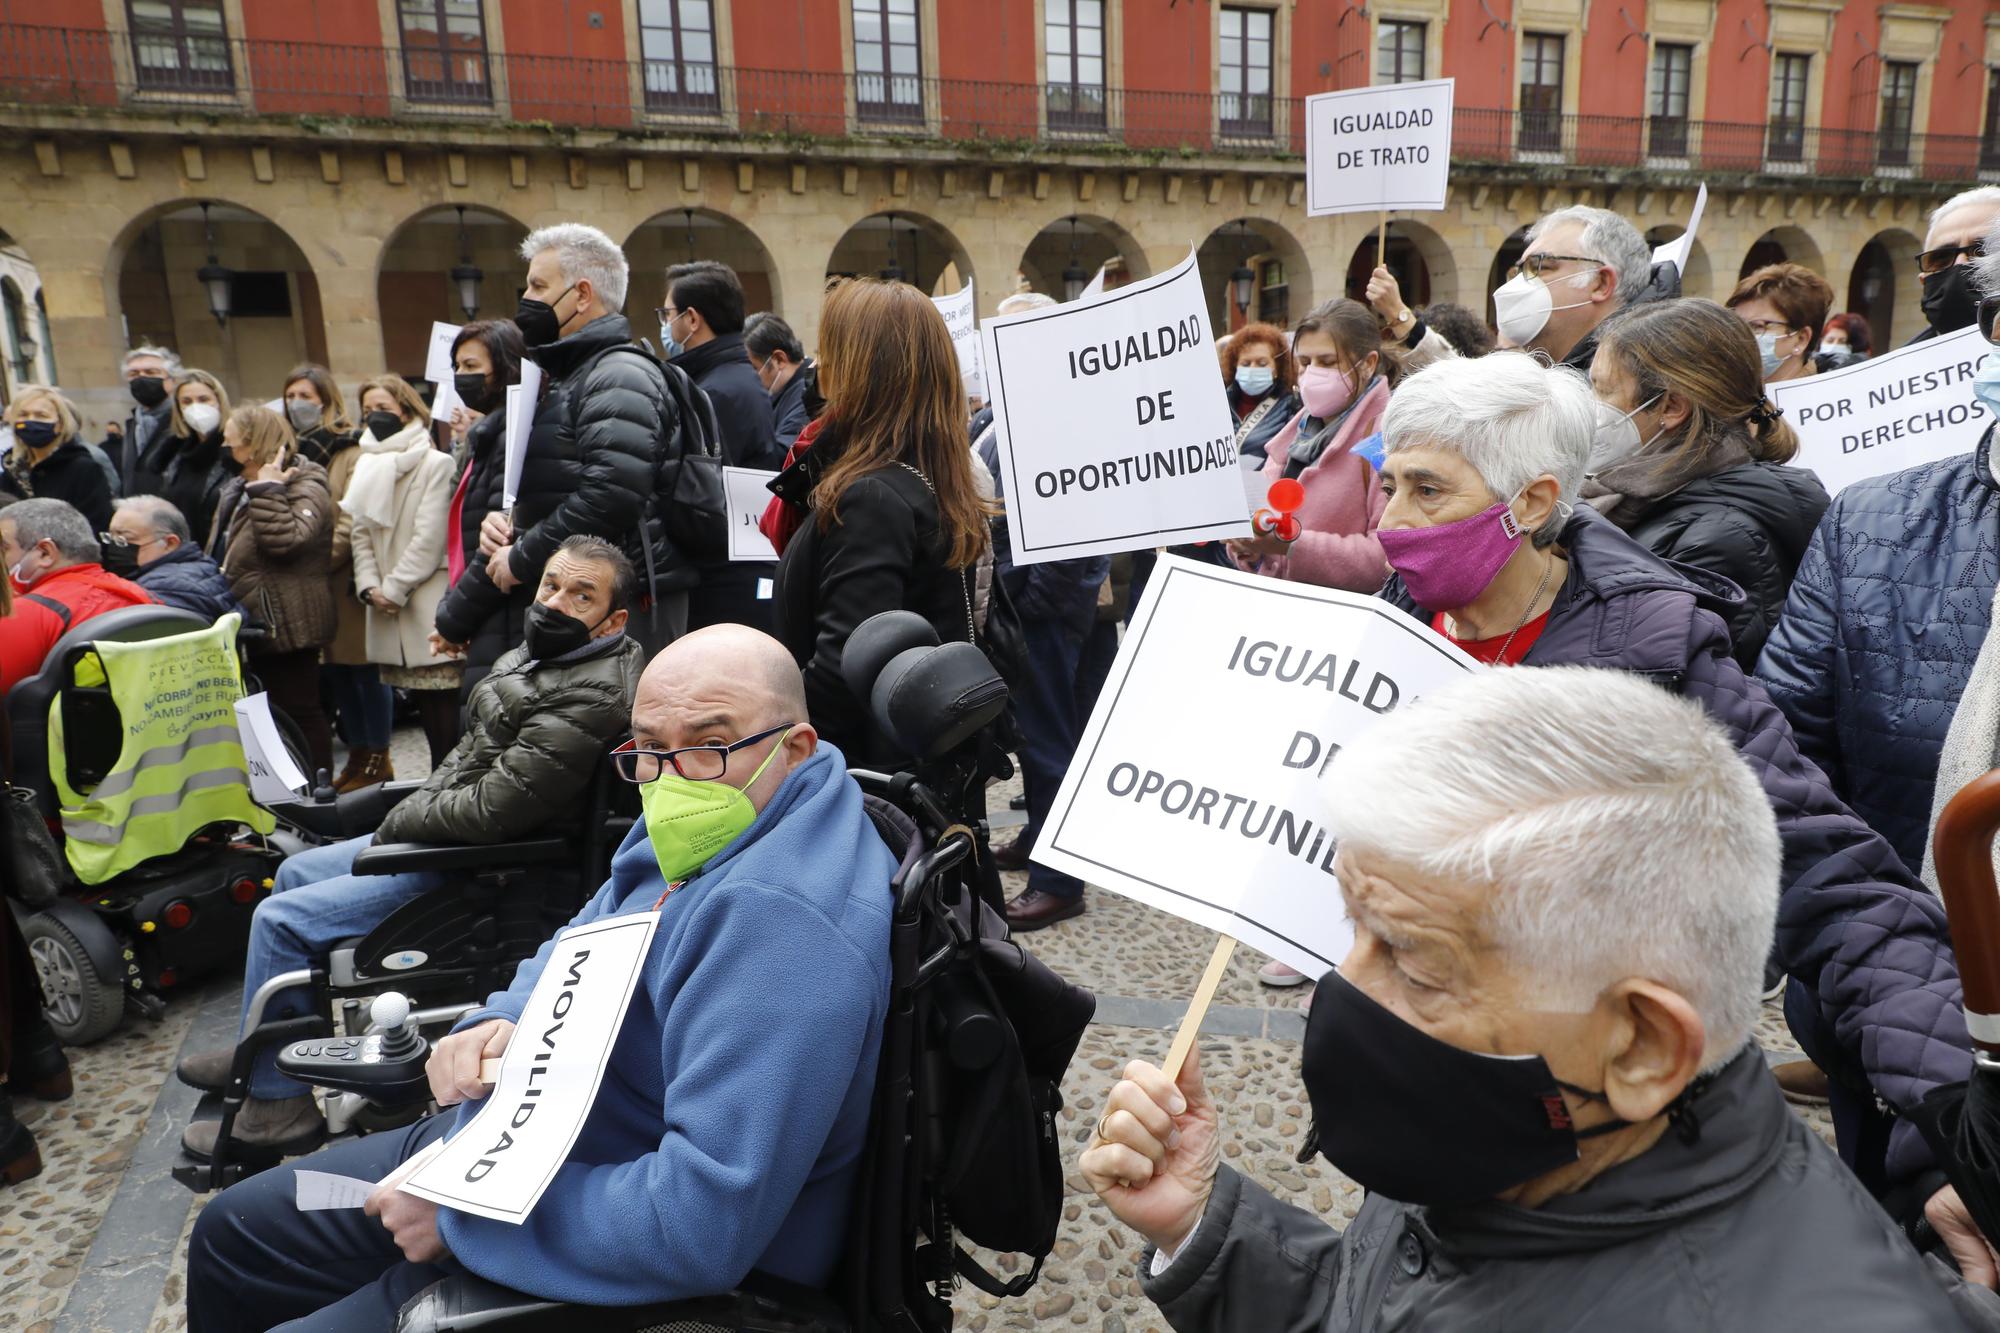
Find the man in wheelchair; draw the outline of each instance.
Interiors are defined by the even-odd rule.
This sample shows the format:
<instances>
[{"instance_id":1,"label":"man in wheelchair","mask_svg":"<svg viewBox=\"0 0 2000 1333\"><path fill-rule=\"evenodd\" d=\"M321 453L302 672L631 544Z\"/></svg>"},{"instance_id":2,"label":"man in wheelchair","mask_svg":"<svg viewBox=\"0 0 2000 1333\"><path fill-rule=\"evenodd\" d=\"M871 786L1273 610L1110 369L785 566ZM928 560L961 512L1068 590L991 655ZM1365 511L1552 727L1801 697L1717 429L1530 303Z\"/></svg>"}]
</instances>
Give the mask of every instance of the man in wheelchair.
<instances>
[{"instance_id":1,"label":"man in wheelchair","mask_svg":"<svg viewBox=\"0 0 2000 1333\"><path fill-rule=\"evenodd\" d=\"M723 624L686 636L665 649L644 673L630 720L634 739L613 756L621 777L641 785L645 817L615 854L609 880L570 925L658 909L662 917L583 1131L532 1214L516 1227L378 1187L364 1210L297 1211L295 1173L300 1167L379 1182L415 1153L471 1118L471 1106L339 1145L234 1185L202 1211L189 1246L188 1311L192 1333L287 1325L298 1330L393 1327L402 1302L446 1273L465 1270L546 1298L601 1305L639 1304L729 1291L752 1269L805 1285L825 1285L841 1252L867 1128L890 983L891 883L897 868L836 748L818 743L796 666L778 641L749 628ZM502 1054L552 947L546 945L486 1007L468 1016L433 1050L427 1076L441 1106L482 1098L481 1060Z\"/></svg>"},{"instance_id":2,"label":"man in wheelchair","mask_svg":"<svg viewBox=\"0 0 2000 1333\"><path fill-rule=\"evenodd\" d=\"M0 621L0 699L19 682L39 670L50 650L69 629L107 611L151 603L154 599L137 585L106 571L100 564L100 544L87 519L71 505L58 499L38 498L19 501L0 511L0 558L16 592L13 612Z\"/></svg>"},{"instance_id":3,"label":"man in wheelchair","mask_svg":"<svg viewBox=\"0 0 2000 1333\"><path fill-rule=\"evenodd\" d=\"M496 843L576 821L605 748L624 732L644 660L640 645L623 634L634 585L633 566L618 548L600 538L577 536L566 541L548 560L522 645L505 654L470 694L467 732L425 783L389 810L375 833L296 853L279 867L272 893L255 910L245 968L245 1021L252 999L267 980L322 959L339 940L365 933L394 909L446 881L438 871L353 875L355 856L374 841L461 844ZM303 1152L319 1142L325 1124L308 1088L278 1073L272 1047L260 1054L232 1132L236 1144L268 1153ZM203 1091L222 1091L229 1082L233 1047L189 1054L176 1067L180 1080ZM184 1131L183 1147L204 1161L214 1153L219 1122L201 1120ZM309 996L296 988L265 1007L266 1020L306 1013Z\"/></svg>"}]
</instances>

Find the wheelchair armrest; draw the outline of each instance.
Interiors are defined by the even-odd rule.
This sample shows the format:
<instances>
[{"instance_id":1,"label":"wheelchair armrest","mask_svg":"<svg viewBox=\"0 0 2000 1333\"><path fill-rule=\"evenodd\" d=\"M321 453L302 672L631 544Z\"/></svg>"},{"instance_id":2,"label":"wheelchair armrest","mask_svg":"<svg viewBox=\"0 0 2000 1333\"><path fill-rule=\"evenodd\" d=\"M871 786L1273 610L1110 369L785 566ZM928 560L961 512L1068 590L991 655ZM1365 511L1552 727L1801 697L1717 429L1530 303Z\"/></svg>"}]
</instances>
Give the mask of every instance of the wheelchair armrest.
<instances>
[{"instance_id":1,"label":"wheelchair armrest","mask_svg":"<svg viewBox=\"0 0 2000 1333\"><path fill-rule=\"evenodd\" d=\"M585 1320L586 1308L530 1296L470 1274L452 1275L420 1291L402 1306L396 1326L397 1333L469 1333L473 1330L506 1330L512 1333L571 1330L586 1322L599 1328L627 1330L690 1327L771 1330L775 1333L845 1333L849 1326L837 1303L824 1293L753 1271L739 1289L722 1295L648 1305L597 1310L595 1318Z\"/></svg>"},{"instance_id":2,"label":"wheelchair armrest","mask_svg":"<svg viewBox=\"0 0 2000 1333\"><path fill-rule=\"evenodd\" d=\"M555 863L573 860L577 854L575 846L566 839L547 838L490 844L440 845L414 842L375 844L361 850L354 859L351 873L358 875L382 875L421 871L475 871L490 868Z\"/></svg>"},{"instance_id":3,"label":"wheelchair armrest","mask_svg":"<svg viewBox=\"0 0 2000 1333\"><path fill-rule=\"evenodd\" d=\"M392 808L424 785L420 780L377 784L340 795L331 801L294 800L268 803L267 808L286 822L316 836L331 840L355 837L374 831Z\"/></svg>"},{"instance_id":4,"label":"wheelchair armrest","mask_svg":"<svg viewBox=\"0 0 2000 1333\"><path fill-rule=\"evenodd\" d=\"M445 1278L418 1292L401 1307L396 1326L397 1333L457 1333L477 1329L526 1329L554 1326L565 1310L574 1315L576 1307L529 1296L466 1272Z\"/></svg>"}]
</instances>

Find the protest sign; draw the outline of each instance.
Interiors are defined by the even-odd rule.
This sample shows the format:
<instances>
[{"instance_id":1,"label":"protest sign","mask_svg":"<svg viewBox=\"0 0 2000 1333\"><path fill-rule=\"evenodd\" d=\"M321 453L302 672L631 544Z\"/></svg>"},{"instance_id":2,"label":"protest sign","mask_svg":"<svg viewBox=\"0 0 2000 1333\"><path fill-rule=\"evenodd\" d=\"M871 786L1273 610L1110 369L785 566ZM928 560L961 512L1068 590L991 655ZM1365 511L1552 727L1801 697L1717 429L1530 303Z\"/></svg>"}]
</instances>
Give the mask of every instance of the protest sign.
<instances>
[{"instance_id":1,"label":"protest sign","mask_svg":"<svg viewBox=\"0 0 2000 1333\"><path fill-rule=\"evenodd\" d=\"M1973 394L1972 378L1991 349L1974 326L1912 345L1833 371L1767 385L1767 394L1799 437L1800 449L1792 463L1814 471L1831 495L1863 479L1959 455L1972 449L1993 418Z\"/></svg>"},{"instance_id":2,"label":"protest sign","mask_svg":"<svg viewBox=\"0 0 2000 1333\"><path fill-rule=\"evenodd\" d=\"M983 358L1001 457L1013 562L1018 565L1248 534L1231 415L1219 375L1204 296L1192 248L1187 258L1165 274L1118 289L1094 301L1073 302L989 320L982 328Z\"/></svg>"},{"instance_id":3,"label":"protest sign","mask_svg":"<svg viewBox=\"0 0 2000 1333\"><path fill-rule=\"evenodd\" d=\"M1109 264L1107 259L1099 268L1081 292L1078 299L1087 301L1104 293Z\"/></svg>"},{"instance_id":4,"label":"protest sign","mask_svg":"<svg viewBox=\"0 0 2000 1333\"><path fill-rule=\"evenodd\" d=\"M1444 79L1369 87L1314 95L1306 99L1307 215L1315 216L1397 209L1434 210L1444 209L1452 138L1453 79Z\"/></svg>"},{"instance_id":5,"label":"protest sign","mask_svg":"<svg viewBox=\"0 0 2000 1333\"><path fill-rule=\"evenodd\" d=\"M443 386L452 383L455 371L451 350L452 344L462 327L442 322L433 322L430 331L424 377L436 385Z\"/></svg>"},{"instance_id":6,"label":"protest sign","mask_svg":"<svg viewBox=\"0 0 2000 1333\"><path fill-rule=\"evenodd\" d=\"M248 770L252 798L262 806L291 801L304 794L308 779L298 767L275 724L269 705L268 694L260 692L235 701L233 707Z\"/></svg>"},{"instance_id":7,"label":"protest sign","mask_svg":"<svg viewBox=\"0 0 2000 1333\"><path fill-rule=\"evenodd\" d=\"M544 375L538 364L525 358L521 363L519 384L507 387L505 394L506 417L504 440L503 508L511 510L516 500L529 437Z\"/></svg>"},{"instance_id":8,"label":"protest sign","mask_svg":"<svg viewBox=\"0 0 2000 1333\"><path fill-rule=\"evenodd\" d=\"M1654 263L1673 262L1680 277L1685 278L1687 261L1695 235L1704 214L1707 200L1707 188L1704 182L1699 188L1686 228L1681 236L1660 245L1653 250L1652 259Z\"/></svg>"},{"instance_id":9,"label":"protest sign","mask_svg":"<svg viewBox=\"0 0 2000 1333\"><path fill-rule=\"evenodd\" d=\"M554 941L502 1059L498 1080L476 1114L453 1135L438 1154L401 1185L403 1191L490 1219L517 1224L526 1218L566 1159L591 1109L658 923L657 911L608 917L564 932Z\"/></svg>"},{"instance_id":10,"label":"protest sign","mask_svg":"<svg viewBox=\"0 0 2000 1333\"><path fill-rule=\"evenodd\" d=\"M758 526L758 521L774 497L767 484L779 473L769 470L724 466L723 471L729 540L727 558L731 561L751 561L770 562L778 555L769 538Z\"/></svg>"},{"instance_id":11,"label":"protest sign","mask_svg":"<svg viewBox=\"0 0 2000 1333\"><path fill-rule=\"evenodd\" d=\"M970 391L981 376L981 369L974 286L968 279L961 291L954 295L931 298L944 319L958 358L962 381Z\"/></svg>"},{"instance_id":12,"label":"protest sign","mask_svg":"<svg viewBox=\"0 0 2000 1333\"><path fill-rule=\"evenodd\" d=\"M1327 828L1320 776L1345 744L1392 711L1481 667L1425 626L1378 598L1259 577L1162 554L1031 856L1035 860L1243 941L1313 977L1338 964L1351 939L1332 872L1335 843ZM1199 701L1209 725L1187 727L1190 701Z\"/></svg>"}]
</instances>

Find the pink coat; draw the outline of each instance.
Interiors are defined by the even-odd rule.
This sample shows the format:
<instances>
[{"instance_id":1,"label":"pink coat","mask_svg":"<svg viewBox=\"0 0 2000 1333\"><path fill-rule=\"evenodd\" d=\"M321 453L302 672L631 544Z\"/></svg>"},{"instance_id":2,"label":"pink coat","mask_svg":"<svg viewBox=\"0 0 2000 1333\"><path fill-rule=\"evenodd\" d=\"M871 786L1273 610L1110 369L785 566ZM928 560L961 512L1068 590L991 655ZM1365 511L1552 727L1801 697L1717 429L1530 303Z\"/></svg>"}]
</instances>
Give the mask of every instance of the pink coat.
<instances>
[{"instance_id":1,"label":"pink coat","mask_svg":"<svg viewBox=\"0 0 2000 1333\"><path fill-rule=\"evenodd\" d=\"M1239 566L1268 576L1363 593L1378 592L1390 571L1375 532L1386 506L1373 465L1353 450L1376 433L1391 393L1385 380L1378 378L1341 424L1318 459L1298 476L1306 494L1298 515L1305 529L1288 553ZM1283 477L1303 412L1268 442L1263 477L1266 485Z\"/></svg>"}]
</instances>

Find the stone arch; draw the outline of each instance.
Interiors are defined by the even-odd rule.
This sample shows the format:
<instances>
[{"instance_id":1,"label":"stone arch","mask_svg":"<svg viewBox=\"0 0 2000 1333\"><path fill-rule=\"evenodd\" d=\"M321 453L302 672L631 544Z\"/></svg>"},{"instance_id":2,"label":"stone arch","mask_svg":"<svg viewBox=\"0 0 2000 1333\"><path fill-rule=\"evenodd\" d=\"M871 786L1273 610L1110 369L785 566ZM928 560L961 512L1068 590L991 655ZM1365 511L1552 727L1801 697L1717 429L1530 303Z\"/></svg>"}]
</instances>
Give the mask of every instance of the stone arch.
<instances>
[{"instance_id":1,"label":"stone arch","mask_svg":"<svg viewBox=\"0 0 2000 1333\"><path fill-rule=\"evenodd\" d=\"M848 227L827 257L826 277L869 276L897 277L934 296L960 291L965 281L975 279L972 261L966 248L944 224L922 213L899 209L878 211L862 217Z\"/></svg>"},{"instance_id":2,"label":"stone arch","mask_svg":"<svg viewBox=\"0 0 2000 1333\"><path fill-rule=\"evenodd\" d=\"M1246 216L1232 219L1213 229L1197 250L1197 267L1208 299L1213 333L1219 338L1253 319L1288 327L1312 309L1315 297L1311 271L1304 248L1288 229L1267 218ZM1245 265L1253 273L1253 290L1247 311L1236 302L1231 275Z\"/></svg>"},{"instance_id":3,"label":"stone arch","mask_svg":"<svg viewBox=\"0 0 2000 1333\"><path fill-rule=\"evenodd\" d=\"M1449 247L1438 233L1423 223L1398 218L1389 221L1384 261L1396 277L1405 302L1415 311L1435 301L1457 301L1458 275ZM1355 300L1364 300L1367 282L1377 263L1377 232L1369 230L1351 253L1346 270L1343 294Z\"/></svg>"},{"instance_id":4,"label":"stone arch","mask_svg":"<svg viewBox=\"0 0 2000 1333\"><path fill-rule=\"evenodd\" d=\"M1862 314L1868 321L1875 355L1899 345L1927 325L1921 307L1922 284L1916 272L1915 258L1922 246L1919 238L1906 230L1895 228L1876 233L1859 248L1844 288L1836 281L1835 313L1848 310Z\"/></svg>"},{"instance_id":5,"label":"stone arch","mask_svg":"<svg viewBox=\"0 0 2000 1333\"><path fill-rule=\"evenodd\" d=\"M1111 289L1151 276L1151 268L1143 249L1125 228L1101 215L1078 213L1053 220L1042 227L1024 249L1018 267L1019 278L1032 290L1065 300L1065 273L1070 269L1072 253L1086 284L1106 265L1105 289Z\"/></svg>"},{"instance_id":6,"label":"stone arch","mask_svg":"<svg viewBox=\"0 0 2000 1333\"><path fill-rule=\"evenodd\" d=\"M301 360L327 362L327 338L318 276L300 244L284 226L265 213L229 199L196 197L157 203L127 221L109 247L105 280L131 342L156 342L175 349L184 365L206 369L217 376L233 398L256 402L278 395L285 374ZM196 276L209 257L211 231L215 258L230 271L231 313L225 322L213 316L206 286Z\"/></svg>"},{"instance_id":7,"label":"stone arch","mask_svg":"<svg viewBox=\"0 0 2000 1333\"><path fill-rule=\"evenodd\" d=\"M777 266L768 247L751 227L730 215L707 208L686 206L657 213L635 227L623 246L632 270L626 306L635 334L659 340L654 311L666 303L666 269L692 259L716 260L735 270L744 290L746 315L766 310L784 313L783 296Z\"/></svg>"},{"instance_id":8,"label":"stone arch","mask_svg":"<svg viewBox=\"0 0 2000 1333\"><path fill-rule=\"evenodd\" d=\"M1783 225L1764 232L1746 253L1737 275L1738 279L1760 267L1779 262L1792 262L1821 273L1826 272L1826 264L1819 245L1807 231L1794 225Z\"/></svg>"},{"instance_id":9,"label":"stone arch","mask_svg":"<svg viewBox=\"0 0 2000 1333\"><path fill-rule=\"evenodd\" d=\"M381 324L383 367L413 382L424 378L432 322L460 324L472 319L511 318L525 280L526 262L519 257L519 245L529 229L518 219L485 205L463 205L463 241L460 205L434 204L412 211L391 230L379 252L376 270L376 299ZM479 272L474 311L469 315L452 270L468 260Z\"/></svg>"}]
</instances>

